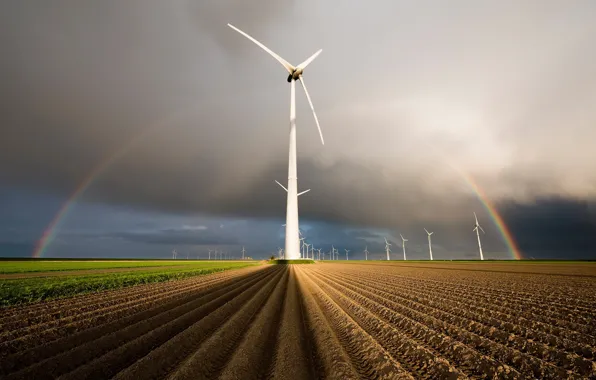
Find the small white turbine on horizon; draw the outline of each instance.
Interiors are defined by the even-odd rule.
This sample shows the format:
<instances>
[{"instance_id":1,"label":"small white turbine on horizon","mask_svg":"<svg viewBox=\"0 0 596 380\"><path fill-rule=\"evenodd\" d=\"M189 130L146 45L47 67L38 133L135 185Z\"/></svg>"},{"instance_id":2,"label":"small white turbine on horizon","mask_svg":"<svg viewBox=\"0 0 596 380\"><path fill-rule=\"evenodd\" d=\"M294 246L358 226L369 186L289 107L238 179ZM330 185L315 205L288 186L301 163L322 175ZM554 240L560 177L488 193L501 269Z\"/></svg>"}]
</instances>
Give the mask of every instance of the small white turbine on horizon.
<instances>
[{"instance_id":1,"label":"small white turbine on horizon","mask_svg":"<svg viewBox=\"0 0 596 380\"><path fill-rule=\"evenodd\" d=\"M386 245L385 243L386 256L387 260L390 260L390 252L391 252L389 247L392 245L386 240L388 239L384 238Z\"/></svg>"},{"instance_id":2,"label":"small white turbine on horizon","mask_svg":"<svg viewBox=\"0 0 596 380\"><path fill-rule=\"evenodd\" d=\"M367 250L367 246L366 246L364 251L363 251L365 254L365 259L367 262L368 258L368 255L369 251Z\"/></svg>"},{"instance_id":3,"label":"small white turbine on horizon","mask_svg":"<svg viewBox=\"0 0 596 380\"><path fill-rule=\"evenodd\" d=\"M242 250L242 258L244 261L245 257L245 248L243 245Z\"/></svg>"},{"instance_id":4,"label":"small white turbine on horizon","mask_svg":"<svg viewBox=\"0 0 596 380\"><path fill-rule=\"evenodd\" d=\"M473 231L476 231L477 235L479 251L481 260L485 260L483 258L483 254L480 237L479 232L480 229L483 233L484 234L485 232L479 224L479 223L476 215L474 211L475 223L475 225Z\"/></svg>"},{"instance_id":5,"label":"small white turbine on horizon","mask_svg":"<svg viewBox=\"0 0 596 380\"><path fill-rule=\"evenodd\" d=\"M290 84L291 88L290 97L290 122L289 145L288 180L288 187L283 187L287 193L285 253L287 259L298 259L300 255L299 228L298 205L297 174L296 122L296 104L295 93L296 81L300 81L313 114L323 145L324 141L322 133L314 107L304 82L303 73L304 69L322 52L322 48L306 60L295 67L258 41L246 33L228 23L228 26L244 36L253 42L264 50L277 60L289 73L287 80Z\"/></svg>"},{"instance_id":6,"label":"small white turbine on horizon","mask_svg":"<svg viewBox=\"0 0 596 380\"><path fill-rule=\"evenodd\" d=\"M403 249L404 261L408 260L406 258L405 242L409 240L405 239L400 233L400 236L402 240L402 247Z\"/></svg>"},{"instance_id":7,"label":"small white turbine on horizon","mask_svg":"<svg viewBox=\"0 0 596 380\"><path fill-rule=\"evenodd\" d=\"M351 250L344 249L346 253L346 260L349 260L349 251Z\"/></svg>"},{"instance_id":8,"label":"small white turbine on horizon","mask_svg":"<svg viewBox=\"0 0 596 380\"><path fill-rule=\"evenodd\" d=\"M432 236L433 232L429 232L425 227L424 229L428 235L429 248L430 258L431 262L433 260L432 249L431 238L431 234Z\"/></svg>"}]
</instances>

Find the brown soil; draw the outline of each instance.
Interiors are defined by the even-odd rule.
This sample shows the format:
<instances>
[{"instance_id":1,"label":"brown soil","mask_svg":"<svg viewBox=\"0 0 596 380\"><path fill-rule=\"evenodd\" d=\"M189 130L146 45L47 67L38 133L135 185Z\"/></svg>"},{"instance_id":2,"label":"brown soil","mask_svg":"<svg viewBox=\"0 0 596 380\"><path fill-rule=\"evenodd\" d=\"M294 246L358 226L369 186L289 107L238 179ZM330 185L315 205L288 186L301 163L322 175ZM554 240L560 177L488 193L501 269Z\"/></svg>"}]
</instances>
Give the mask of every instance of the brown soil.
<instances>
[{"instance_id":1,"label":"brown soil","mask_svg":"<svg viewBox=\"0 0 596 380\"><path fill-rule=\"evenodd\" d=\"M259 266L167 283L143 285L119 290L5 309L0 317L0 377L4 379L141 379L158 378L181 379L299 379L424 378L430 379L491 378L596 378L596 279L585 270L575 276L551 264L552 273L529 273L525 270L503 271L482 265L446 265L346 264L327 264Z\"/></svg>"}]
</instances>

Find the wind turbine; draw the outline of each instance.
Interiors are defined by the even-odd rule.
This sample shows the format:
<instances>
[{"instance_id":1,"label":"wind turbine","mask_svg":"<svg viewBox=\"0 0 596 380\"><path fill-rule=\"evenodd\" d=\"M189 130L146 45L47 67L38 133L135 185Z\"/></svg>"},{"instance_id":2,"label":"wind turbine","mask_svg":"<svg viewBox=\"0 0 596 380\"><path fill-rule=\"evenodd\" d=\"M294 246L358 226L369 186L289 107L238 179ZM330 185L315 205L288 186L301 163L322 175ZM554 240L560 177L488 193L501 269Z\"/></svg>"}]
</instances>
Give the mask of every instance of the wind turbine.
<instances>
[{"instance_id":1,"label":"wind turbine","mask_svg":"<svg viewBox=\"0 0 596 380\"><path fill-rule=\"evenodd\" d=\"M365 255L365 260L368 260L368 255L369 251L367 250L367 246L366 246L364 251Z\"/></svg>"},{"instance_id":2,"label":"wind turbine","mask_svg":"<svg viewBox=\"0 0 596 380\"><path fill-rule=\"evenodd\" d=\"M209 259L210 261L211 259L211 254L212 250L210 249L208 249Z\"/></svg>"},{"instance_id":3,"label":"wind turbine","mask_svg":"<svg viewBox=\"0 0 596 380\"><path fill-rule=\"evenodd\" d=\"M289 145L288 178L288 185L284 188L287 193L286 228L285 245L286 259L296 259L300 257L298 205L297 174L296 124L296 104L295 93L296 81L300 81L311 109L323 144L324 140L317 116L314 110L314 107L304 82L303 73L304 69L321 53L322 49L319 50L303 62L296 66L292 65L258 41L249 35L239 29L228 23L228 26L253 42L272 56L286 69L289 74L287 80L290 84L290 122Z\"/></svg>"},{"instance_id":4,"label":"wind turbine","mask_svg":"<svg viewBox=\"0 0 596 380\"><path fill-rule=\"evenodd\" d=\"M309 247L313 245L311 244L305 244L306 246L306 257L304 258L309 259Z\"/></svg>"},{"instance_id":5,"label":"wind turbine","mask_svg":"<svg viewBox=\"0 0 596 380\"><path fill-rule=\"evenodd\" d=\"M172 251L172 255L173 259L176 259L177 257L177 252L175 249Z\"/></svg>"},{"instance_id":6,"label":"wind turbine","mask_svg":"<svg viewBox=\"0 0 596 380\"><path fill-rule=\"evenodd\" d=\"M241 253L242 251L242 258L244 261L245 257L245 249L243 245L242 249Z\"/></svg>"},{"instance_id":7,"label":"wind turbine","mask_svg":"<svg viewBox=\"0 0 596 380\"><path fill-rule=\"evenodd\" d=\"M391 252L389 247L391 246L390 242L389 244L386 238L384 238L386 244L385 245L386 255L388 262L390 259L390 252Z\"/></svg>"},{"instance_id":8,"label":"wind turbine","mask_svg":"<svg viewBox=\"0 0 596 380\"><path fill-rule=\"evenodd\" d=\"M408 260L406 258L405 242L409 240L405 239L400 233L400 236L402 240L402 245L404 257L404 261Z\"/></svg>"},{"instance_id":9,"label":"wind turbine","mask_svg":"<svg viewBox=\"0 0 596 380\"><path fill-rule=\"evenodd\" d=\"M331 260L335 260L335 249L333 245L332 246Z\"/></svg>"},{"instance_id":10,"label":"wind turbine","mask_svg":"<svg viewBox=\"0 0 596 380\"><path fill-rule=\"evenodd\" d=\"M346 260L349 260L349 256L348 255L350 250L344 249L346 253Z\"/></svg>"},{"instance_id":11,"label":"wind turbine","mask_svg":"<svg viewBox=\"0 0 596 380\"><path fill-rule=\"evenodd\" d=\"M424 228L424 229L428 235L429 248L430 258L431 262L433 260L432 251L431 236L433 233L434 232L430 232Z\"/></svg>"},{"instance_id":12,"label":"wind turbine","mask_svg":"<svg viewBox=\"0 0 596 380\"><path fill-rule=\"evenodd\" d=\"M476 231L477 235L479 250L481 260L483 260L483 253L481 245L480 235L479 234L479 230L483 230L482 231L484 234L485 232L479 224L479 223L476 215L474 211L475 221L475 226L473 230L474 231Z\"/></svg>"}]
</instances>

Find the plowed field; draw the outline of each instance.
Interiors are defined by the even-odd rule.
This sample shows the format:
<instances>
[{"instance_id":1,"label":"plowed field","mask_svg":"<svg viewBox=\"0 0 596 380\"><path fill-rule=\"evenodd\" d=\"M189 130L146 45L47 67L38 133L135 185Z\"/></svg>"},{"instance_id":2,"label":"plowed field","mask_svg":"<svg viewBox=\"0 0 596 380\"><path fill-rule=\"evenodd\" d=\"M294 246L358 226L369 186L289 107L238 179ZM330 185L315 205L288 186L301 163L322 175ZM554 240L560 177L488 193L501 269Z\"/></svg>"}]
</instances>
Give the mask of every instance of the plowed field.
<instances>
[{"instance_id":1,"label":"plowed field","mask_svg":"<svg viewBox=\"0 0 596 380\"><path fill-rule=\"evenodd\" d=\"M278 379L441 378L588 378L596 376L596 274L588 271L579 275L557 272L555 264L552 273L518 271L490 271L490 264L464 267L460 271L455 263L448 267L324 263L311 265L264 265L171 282L146 285L23 306L0 309L0 379L157 379L251 379L274 378Z\"/></svg>"}]
</instances>

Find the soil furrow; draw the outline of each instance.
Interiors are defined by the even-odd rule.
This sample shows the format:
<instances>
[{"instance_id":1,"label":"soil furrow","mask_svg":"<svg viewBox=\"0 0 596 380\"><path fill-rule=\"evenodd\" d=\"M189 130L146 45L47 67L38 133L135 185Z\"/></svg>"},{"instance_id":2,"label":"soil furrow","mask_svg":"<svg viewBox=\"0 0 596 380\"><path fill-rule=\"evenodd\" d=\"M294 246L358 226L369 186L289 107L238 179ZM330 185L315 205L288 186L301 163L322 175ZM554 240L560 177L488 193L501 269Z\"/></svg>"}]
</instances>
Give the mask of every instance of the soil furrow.
<instances>
[{"instance_id":1,"label":"soil furrow","mask_svg":"<svg viewBox=\"0 0 596 380\"><path fill-rule=\"evenodd\" d=\"M198 350L201 345L217 331L225 331L224 327L228 320L234 316L238 310L247 307L257 307L269 295L273 285L279 281L283 274L283 268L268 268L266 277L253 285L247 287L237 296L226 303L213 310L203 318L179 333L171 336L159 346L153 345L154 349L127 366L122 366L117 374L109 374L116 379L145 379L164 378L171 373L182 363ZM81 370L71 373L68 378L73 379L92 378L86 374L93 374L86 367Z\"/></svg>"},{"instance_id":2,"label":"soil furrow","mask_svg":"<svg viewBox=\"0 0 596 380\"><path fill-rule=\"evenodd\" d=\"M297 380L314 378L315 374L313 363L309 355L309 345L308 338L304 331L304 327L301 302L295 272L296 268L290 267L291 275L289 279L281 321L276 343L277 350L276 351L275 362L273 362L270 371L269 376L275 379L282 379L287 377L287 374L292 374L293 378Z\"/></svg>"},{"instance_id":3,"label":"soil furrow","mask_svg":"<svg viewBox=\"0 0 596 380\"><path fill-rule=\"evenodd\" d=\"M256 273L237 283L233 282L226 287L197 299L192 300L173 309L165 311L151 318L141 320L118 331L108 333L93 341L89 341L70 350L64 352L55 357L51 357L43 361L14 374L14 378L52 378L73 370L82 365L91 361L85 368L89 370L98 368L106 373L114 373L114 368L122 369L144 355L154 347L165 342L173 336L236 297L241 297L247 286L253 287L271 276L271 269ZM103 378L101 371L98 376Z\"/></svg>"},{"instance_id":4,"label":"soil furrow","mask_svg":"<svg viewBox=\"0 0 596 380\"><path fill-rule=\"evenodd\" d=\"M284 276L276 287L273 293L265 306L250 326L249 330L244 337L220 375L219 379L227 380L240 379L259 379L264 378L267 372L268 366L275 354L276 347L275 342L280 327L281 317L281 313L285 302L284 297L287 291L288 283L290 274L290 270L286 269Z\"/></svg>"},{"instance_id":5,"label":"soil furrow","mask_svg":"<svg viewBox=\"0 0 596 380\"><path fill-rule=\"evenodd\" d=\"M322 378L376 378L409 379L414 378L399 363L352 319L317 285L306 274L302 275L303 270L298 270L301 276L302 286L306 287L309 294L314 297L307 302L313 312L323 314L318 318L328 326L327 331L332 330L322 335L316 335L317 339L326 339L327 344L319 344L319 352L328 358L323 365L324 372ZM346 364L346 356L350 359Z\"/></svg>"}]
</instances>

